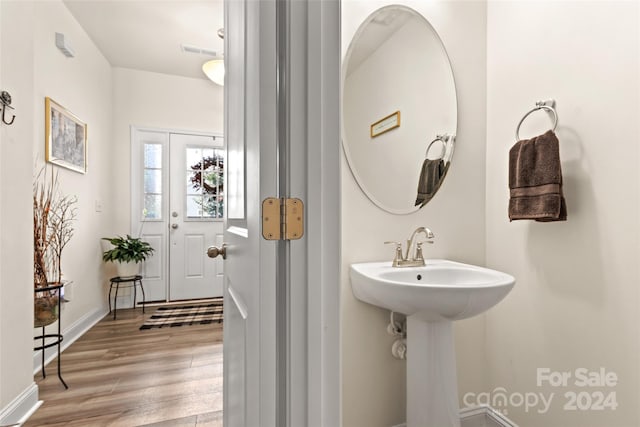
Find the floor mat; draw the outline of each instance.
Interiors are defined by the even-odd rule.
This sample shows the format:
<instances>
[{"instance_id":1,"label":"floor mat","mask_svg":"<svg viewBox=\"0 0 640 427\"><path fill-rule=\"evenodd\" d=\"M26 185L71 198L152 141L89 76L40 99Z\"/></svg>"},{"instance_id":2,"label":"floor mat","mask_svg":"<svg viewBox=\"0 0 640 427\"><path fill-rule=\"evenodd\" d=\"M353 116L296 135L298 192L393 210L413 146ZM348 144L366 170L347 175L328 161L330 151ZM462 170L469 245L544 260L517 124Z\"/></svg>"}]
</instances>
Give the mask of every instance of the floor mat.
<instances>
[{"instance_id":1,"label":"floor mat","mask_svg":"<svg viewBox=\"0 0 640 427\"><path fill-rule=\"evenodd\" d=\"M220 299L210 303L198 305L170 306L159 307L145 323L139 328L142 330L156 328L175 327L202 324L221 324L223 320L223 302L221 297Z\"/></svg>"}]
</instances>

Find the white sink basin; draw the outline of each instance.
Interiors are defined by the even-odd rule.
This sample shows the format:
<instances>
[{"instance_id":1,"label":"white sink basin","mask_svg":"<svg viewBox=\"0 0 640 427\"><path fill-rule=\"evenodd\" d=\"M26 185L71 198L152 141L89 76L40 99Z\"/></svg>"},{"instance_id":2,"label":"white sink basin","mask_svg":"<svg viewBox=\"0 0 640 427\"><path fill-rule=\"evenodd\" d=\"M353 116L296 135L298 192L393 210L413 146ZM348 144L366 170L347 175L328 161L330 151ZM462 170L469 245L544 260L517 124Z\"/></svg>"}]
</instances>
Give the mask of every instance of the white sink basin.
<instances>
[{"instance_id":1,"label":"white sink basin","mask_svg":"<svg viewBox=\"0 0 640 427\"><path fill-rule=\"evenodd\" d=\"M391 267L391 262L382 262L351 264L350 274L354 295L361 301L410 316L415 315L425 321L454 320L462 319L478 315L495 305L507 295L514 285L515 281L514 277L504 273L486 268L445 260L427 260L427 266L403 268Z\"/></svg>"},{"instance_id":2,"label":"white sink basin","mask_svg":"<svg viewBox=\"0 0 640 427\"><path fill-rule=\"evenodd\" d=\"M460 427L455 356L452 321L477 315L489 309L503 299L515 285L515 279L511 275L489 269L446 260L427 260L427 266L404 268L392 267L390 262L351 264L350 274L354 295L361 301L407 315L407 427Z\"/></svg>"}]
</instances>

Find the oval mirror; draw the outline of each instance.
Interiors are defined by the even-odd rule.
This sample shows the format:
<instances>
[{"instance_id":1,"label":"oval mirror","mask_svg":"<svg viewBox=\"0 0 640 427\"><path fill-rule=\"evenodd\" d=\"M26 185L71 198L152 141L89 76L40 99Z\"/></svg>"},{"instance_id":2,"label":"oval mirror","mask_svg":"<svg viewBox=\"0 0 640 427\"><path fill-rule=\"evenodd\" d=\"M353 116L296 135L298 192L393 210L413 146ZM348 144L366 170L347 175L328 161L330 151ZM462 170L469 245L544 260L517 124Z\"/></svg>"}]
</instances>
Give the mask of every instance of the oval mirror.
<instances>
[{"instance_id":1,"label":"oval mirror","mask_svg":"<svg viewBox=\"0 0 640 427\"><path fill-rule=\"evenodd\" d=\"M408 214L424 206L437 192L447 172L453 155L457 122L456 92L452 70L446 51L437 33L421 14L405 6L393 5L377 9L361 24L349 46L343 65L342 80L343 84L342 133L343 145L348 163L356 180L363 191L376 205L389 212L397 214Z\"/></svg>"}]
</instances>

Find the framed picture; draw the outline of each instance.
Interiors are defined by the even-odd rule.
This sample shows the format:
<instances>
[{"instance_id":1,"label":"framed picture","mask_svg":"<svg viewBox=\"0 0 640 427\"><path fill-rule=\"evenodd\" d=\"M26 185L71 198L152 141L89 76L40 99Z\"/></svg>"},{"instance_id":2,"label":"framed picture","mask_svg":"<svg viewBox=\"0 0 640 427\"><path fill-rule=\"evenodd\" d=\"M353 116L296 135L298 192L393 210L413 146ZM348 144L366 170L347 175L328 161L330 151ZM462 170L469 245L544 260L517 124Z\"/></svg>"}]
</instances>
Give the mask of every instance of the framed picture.
<instances>
[{"instance_id":1,"label":"framed picture","mask_svg":"<svg viewBox=\"0 0 640 427\"><path fill-rule=\"evenodd\" d=\"M374 123L370 127L370 137L373 138L383 134L387 132L400 126L400 111L397 111L389 115Z\"/></svg>"},{"instance_id":2,"label":"framed picture","mask_svg":"<svg viewBox=\"0 0 640 427\"><path fill-rule=\"evenodd\" d=\"M72 170L81 173L86 173L87 155L87 125L72 113L48 97L45 97L45 128L46 150L46 161Z\"/></svg>"}]
</instances>

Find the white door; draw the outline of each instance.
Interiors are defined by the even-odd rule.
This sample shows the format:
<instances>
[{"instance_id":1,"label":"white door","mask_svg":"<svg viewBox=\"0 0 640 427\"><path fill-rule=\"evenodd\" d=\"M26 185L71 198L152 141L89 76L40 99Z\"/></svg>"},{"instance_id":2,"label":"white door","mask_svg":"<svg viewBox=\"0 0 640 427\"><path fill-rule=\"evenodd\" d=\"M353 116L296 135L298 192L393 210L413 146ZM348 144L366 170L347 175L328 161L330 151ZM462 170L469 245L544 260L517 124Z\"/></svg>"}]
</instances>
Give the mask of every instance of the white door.
<instances>
[{"instance_id":1,"label":"white door","mask_svg":"<svg viewBox=\"0 0 640 427\"><path fill-rule=\"evenodd\" d=\"M222 219L224 210L223 187L225 154L222 138L218 137L171 133L169 138L170 154L170 162L169 253L169 301L222 296L223 264L221 258L212 263L206 256L207 246L222 244Z\"/></svg>"},{"instance_id":2,"label":"white door","mask_svg":"<svg viewBox=\"0 0 640 427\"><path fill-rule=\"evenodd\" d=\"M163 130L141 129L133 127L132 132L132 219L131 234L142 238L150 243L155 250L154 255L145 262L143 268L146 301L171 301L222 296L223 262L219 261L212 262L206 258L205 253L208 246L221 243L224 205L222 181L224 177L224 144L221 136L178 133Z\"/></svg>"},{"instance_id":3,"label":"white door","mask_svg":"<svg viewBox=\"0 0 640 427\"><path fill-rule=\"evenodd\" d=\"M225 0L225 133L228 165L224 238L226 243L224 302L224 427L319 427L340 425L339 308L340 281L339 238L340 163L339 110L340 41L338 0L263 1L243 0ZM267 197L299 197L308 202L305 212L305 237L291 242L263 240L261 230L261 201Z\"/></svg>"},{"instance_id":4,"label":"white door","mask_svg":"<svg viewBox=\"0 0 640 427\"><path fill-rule=\"evenodd\" d=\"M131 128L131 234L135 237L139 236L150 244L155 250L152 256L145 261L143 265L144 284L146 301L166 301L168 294L167 290L168 282L168 231L167 227L168 221L167 215L168 201L168 174L169 160L168 151L169 132ZM125 306L118 301L119 306Z\"/></svg>"},{"instance_id":5,"label":"white door","mask_svg":"<svg viewBox=\"0 0 640 427\"><path fill-rule=\"evenodd\" d=\"M226 245L224 300L224 427L264 427L276 425L276 323L275 315L276 242L262 240L260 213L262 198L276 195L276 127L274 111L275 99L275 53L265 51L262 43L268 43L268 27L259 20L261 9L272 7L271 3L248 0L225 1L225 132L228 165L224 238ZM260 80L272 83L270 88L260 87Z\"/></svg>"}]
</instances>

